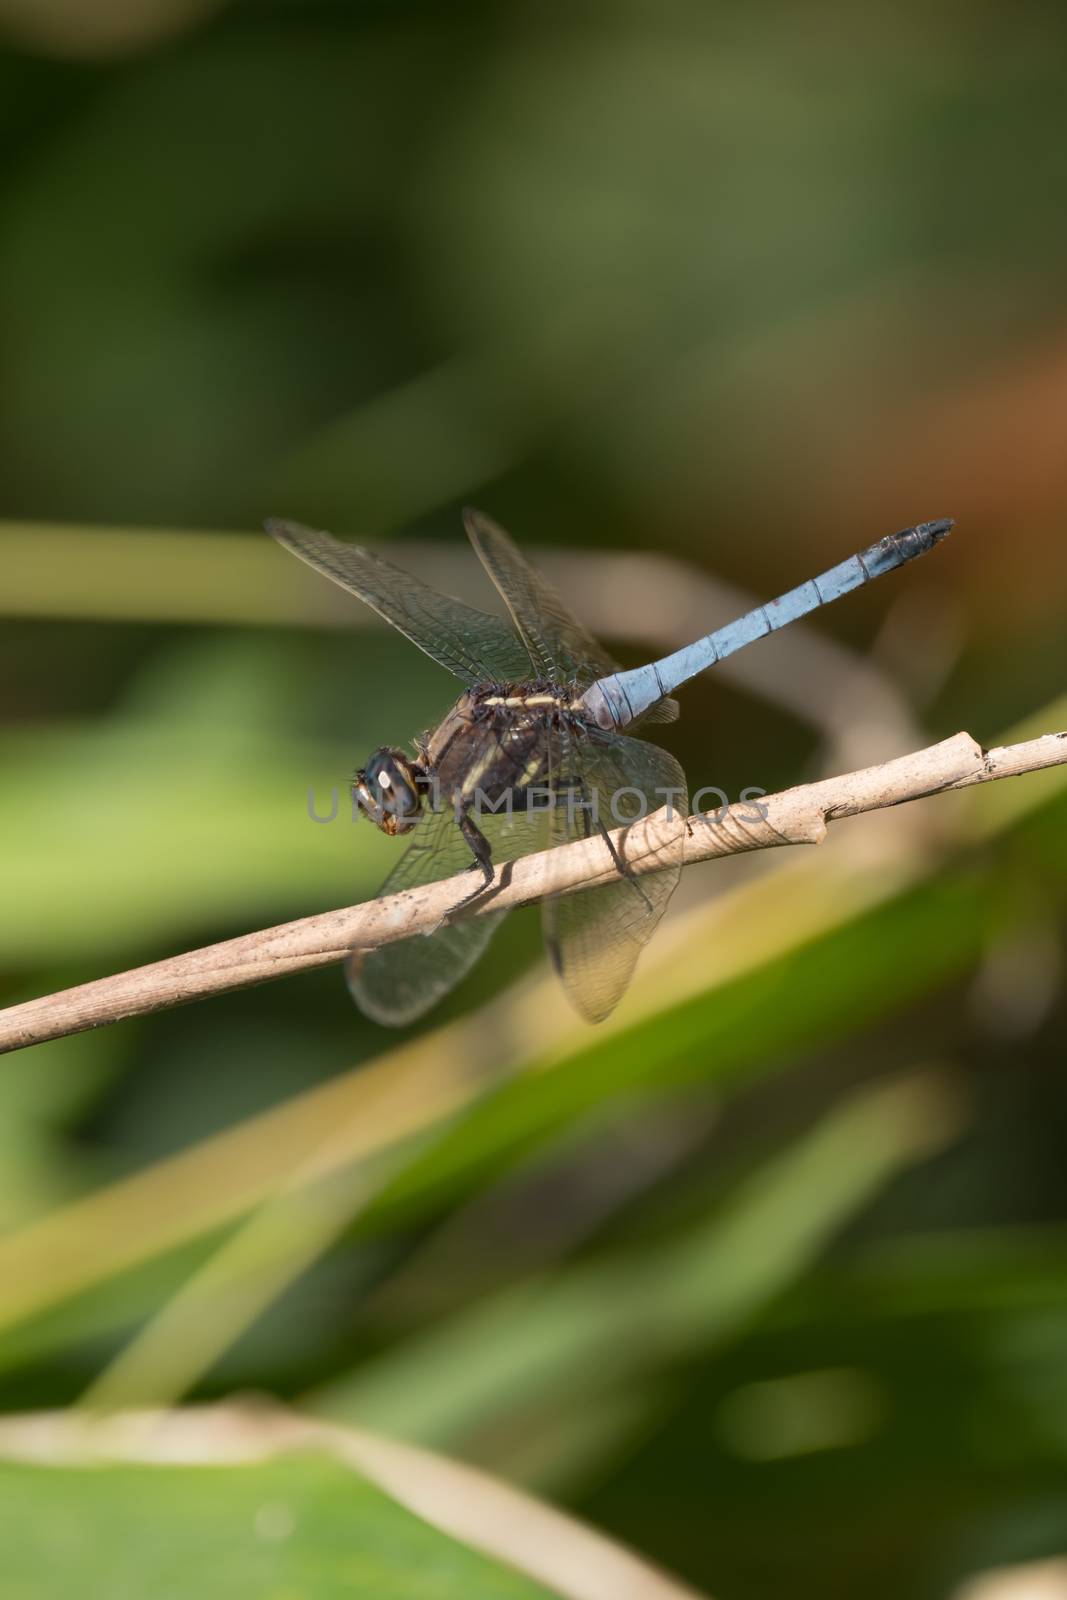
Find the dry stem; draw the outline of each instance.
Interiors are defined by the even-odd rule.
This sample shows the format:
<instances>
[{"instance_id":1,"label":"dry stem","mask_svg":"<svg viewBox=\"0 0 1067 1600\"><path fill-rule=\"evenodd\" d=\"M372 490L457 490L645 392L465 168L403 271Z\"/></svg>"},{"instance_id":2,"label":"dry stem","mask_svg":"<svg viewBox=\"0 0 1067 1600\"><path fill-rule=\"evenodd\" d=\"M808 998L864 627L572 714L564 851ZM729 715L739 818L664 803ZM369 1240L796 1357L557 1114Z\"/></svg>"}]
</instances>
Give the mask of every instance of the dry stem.
<instances>
[{"instance_id":1,"label":"dry stem","mask_svg":"<svg viewBox=\"0 0 1067 1600\"><path fill-rule=\"evenodd\" d=\"M301 971L340 962L351 952L434 931L471 888L468 874L249 934L0 1011L0 1053ZM821 843L831 821L943 792L1067 763L1067 731L985 751L966 732L886 763L764 797L758 802L743 803L720 813L690 817L685 849L685 863L779 845ZM595 837L525 857L497 869L495 887L463 911L464 916L508 908L606 883L618 874L605 840ZM674 835L661 811L612 833L614 845L635 875L662 868Z\"/></svg>"}]
</instances>

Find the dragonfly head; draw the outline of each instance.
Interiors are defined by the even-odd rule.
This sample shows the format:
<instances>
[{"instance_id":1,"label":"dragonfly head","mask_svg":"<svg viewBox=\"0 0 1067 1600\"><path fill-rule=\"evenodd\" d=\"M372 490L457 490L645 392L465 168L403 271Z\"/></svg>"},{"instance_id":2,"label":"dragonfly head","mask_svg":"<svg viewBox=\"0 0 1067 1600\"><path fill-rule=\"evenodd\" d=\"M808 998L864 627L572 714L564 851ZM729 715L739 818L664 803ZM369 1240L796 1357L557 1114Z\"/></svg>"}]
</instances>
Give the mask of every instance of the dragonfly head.
<instances>
[{"instance_id":1,"label":"dragonfly head","mask_svg":"<svg viewBox=\"0 0 1067 1600\"><path fill-rule=\"evenodd\" d=\"M422 815L422 796L419 786L420 770L402 751L384 746L373 753L366 767L354 776L354 792L361 806L381 830L390 835L405 833L413 829Z\"/></svg>"}]
</instances>

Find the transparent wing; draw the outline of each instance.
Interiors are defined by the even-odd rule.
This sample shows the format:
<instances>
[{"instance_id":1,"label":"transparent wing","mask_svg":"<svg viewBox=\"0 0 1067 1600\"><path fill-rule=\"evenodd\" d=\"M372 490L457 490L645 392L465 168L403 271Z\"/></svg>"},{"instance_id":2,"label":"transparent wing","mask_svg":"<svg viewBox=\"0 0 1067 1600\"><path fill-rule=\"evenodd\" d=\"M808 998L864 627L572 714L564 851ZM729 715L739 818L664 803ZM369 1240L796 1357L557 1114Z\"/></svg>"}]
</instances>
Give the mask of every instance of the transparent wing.
<instances>
[{"instance_id":1,"label":"transparent wing","mask_svg":"<svg viewBox=\"0 0 1067 1600\"><path fill-rule=\"evenodd\" d=\"M527 562L508 534L480 512L467 508L464 513L465 526L475 550L508 607L516 627L525 644L539 676L558 682L574 681L583 687L620 669L612 657L571 613L555 589ZM665 698L644 715L643 721L670 722L678 716L677 702Z\"/></svg>"},{"instance_id":2,"label":"transparent wing","mask_svg":"<svg viewBox=\"0 0 1067 1600\"><path fill-rule=\"evenodd\" d=\"M608 654L571 614L559 595L526 561L508 534L486 517L472 508L464 511L464 522L473 546L503 598L540 676L557 681L577 680L582 686L618 669Z\"/></svg>"},{"instance_id":3,"label":"transparent wing","mask_svg":"<svg viewBox=\"0 0 1067 1600\"><path fill-rule=\"evenodd\" d=\"M651 723L658 724L671 723L678 719L680 709L677 701L671 697L665 697L653 705L640 716L634 719L629 725L632 729Z\"/></svg>"},{"instance_id":4,"label":"transparent wing","mask_svg":"<svg viewBox=\"0 0 1067 1600\"><path fill-rule=\"evenodd\" d=\"M579 785L581 805L558 806L551 815L554 844L604 829L610 830L671 804L669 854L676 850L677 862L661 871L545 901L542 914L546 946L570 1001L586 1020L597 1023L611 1013L627 987L640 954L654 932L679 879L684 852L685 822L688 808L685 776L678 762L666 752L643 741L611 733L574 740L562 755L562 779Z\"/></svg>"},{"instance_id":5,"label":"transparent wing","mask_svg":"<svg viewBox=\"0 0 1067 1600\"><path fill-rule=\"evenodd\" d=\"M503 912L443 925L434 932L368 951L357 951L346 961L345 972L350 991L360 1010L376 1022L399 1027L419 1018L460 981L484 950ZM428 814L419 824L405 852L378 892L384 895L460 873L471 863L471 854L451 814L446 810Z\"/></svg>"},{"instance_id":6,"label":"transparent wing","mask_svg":"<svg viewBox=\"0 0 1067 1600\"><path fill-rule=\"evenodd\" d=\"M271 519L265 525L269 534L299 558L359 598L428 655L466 683L520 679L529 676L531 663L526 649L508 622L444 595L370 551L338 541L329 534L290 522Z\"/></svg>"},{"instance_id":7,"label":"transparent wing","mask_svg":"<svg viewBox=\"0 0 1067 1600\"><path fill-rule=\"evenodd\" d=\"M506 912L488 913L443 925L429 935L421 935L366 952L355 952L346 963L345 972L350 991L360 1010L374 1021L400 1027L417 1019L453 988L476 962ZM383 896L462 873L472 863L472 854L459 829L449 806L428 813L419 823L405 852L378 892ZM479 816L474 820L491 844L494 862L500 863L545 846L549 821L543 812L530 815L517 803L510 814ZM470 873L470 887L474 889L479 876Z\"/></svg>"}]
</instances>

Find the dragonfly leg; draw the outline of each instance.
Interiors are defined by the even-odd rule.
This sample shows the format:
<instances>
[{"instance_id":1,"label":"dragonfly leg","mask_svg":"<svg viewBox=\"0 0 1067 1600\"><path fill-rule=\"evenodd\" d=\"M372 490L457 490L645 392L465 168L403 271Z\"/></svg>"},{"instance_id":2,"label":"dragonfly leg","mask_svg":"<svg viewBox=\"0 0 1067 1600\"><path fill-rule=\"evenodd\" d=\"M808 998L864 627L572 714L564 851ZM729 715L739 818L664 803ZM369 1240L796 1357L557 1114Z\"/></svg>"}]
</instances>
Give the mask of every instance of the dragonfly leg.
<instances>
[{"instance_id":1,"label":"dragonfly leg","mask_svg":"<svg viewBox=\"0 0 1067 1600\"><path fill-rule=\"evenodd\" d=\"M632 886L641 897L649 911L653 910L652 903L640 882L637 876L627 862L619 855L611 836L602 821L598 819L597 827L612 857L613 861L621 875L630 882Z\"/></svg>"},{"instance_id":2,"label":"dragonfly leg","mask_svg":"<svg viewBox=\"0 0 1067 1600\"><path fill-rule=\"evenodd\" d=\"M457 805L456 820L464 839L472 851L474 858L470 864L470 869L481 872L482 881L450 909L449 918L475 900L492 886L494 878L491 845L475 824L466 810Z\"/></svg>"},{"instance_id":3,"label":"dragonfly leg","mask_svg":"<svg viewBox=\"0 0 1067 1600\"><path fill-rule=\"evenodd\" d=\"M652 903L628 863L620 855L610 834L598 812L595 817L595 826L607 847L614 863L621 876L629 881L651 911ZM585 783L580 777L574 786L578 791L583 830L585 837L591 837L591 808Z\"/></svg>"}]
</instances>

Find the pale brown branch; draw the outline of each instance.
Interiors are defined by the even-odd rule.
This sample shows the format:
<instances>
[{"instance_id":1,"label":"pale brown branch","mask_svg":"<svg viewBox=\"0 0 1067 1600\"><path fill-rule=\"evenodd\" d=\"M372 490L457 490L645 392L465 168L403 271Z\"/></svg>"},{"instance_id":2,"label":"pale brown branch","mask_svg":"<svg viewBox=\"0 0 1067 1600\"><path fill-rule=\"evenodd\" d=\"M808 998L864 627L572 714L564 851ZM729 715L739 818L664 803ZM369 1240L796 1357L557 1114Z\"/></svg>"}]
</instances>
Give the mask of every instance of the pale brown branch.
<instances>
[{"instance_id":1,"label":"pale brown branch","mask_svg":"<svg viewBox=\"0 0 1067 1600\"><path fill-rule=\"evenodd\" d=\"M434 931L471 889L467 873L379 899L262 930L0 1011L0 1053L309 969L341 962L349 953ZM889 762L690 818L685 848L685 864L772 846L821 843L831 821L943 792L1067 763L1067 731L985 751L966 732ZM494 887L463 911L464 916L505 909L610 882L619 873L605 840L595 836L521 859L498 868ZM634 875L661 870L673 856L675 832L662 810L611 834L614 846Z\"/></svg>"}]
</instances>

